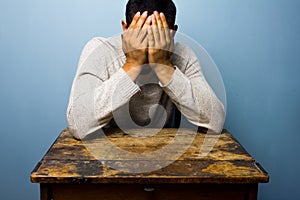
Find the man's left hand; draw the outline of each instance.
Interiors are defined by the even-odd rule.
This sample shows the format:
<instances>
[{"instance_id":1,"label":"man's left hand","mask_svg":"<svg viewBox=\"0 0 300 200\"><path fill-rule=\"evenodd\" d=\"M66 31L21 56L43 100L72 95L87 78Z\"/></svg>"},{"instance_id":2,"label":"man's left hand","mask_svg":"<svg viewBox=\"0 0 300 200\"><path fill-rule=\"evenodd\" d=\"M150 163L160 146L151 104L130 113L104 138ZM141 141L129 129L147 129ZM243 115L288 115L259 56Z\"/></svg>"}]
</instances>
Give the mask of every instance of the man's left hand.
<instances>
[{"instance_id":1,"label":"man's left hand","mask_svg":"<svg viewBox=\"0 0 300 200\"><path fill-rule=\"evenodd\" d=\"M164 14L159 12L155 11L152 16L152 25L148 29L148 61L150 65L160 80L163 84L167 84L171 79L174 72L174 68L170 61L170 58L174 49L174 35L175 31L170 29L169 28Z\"/></svg>"}]
</instances>

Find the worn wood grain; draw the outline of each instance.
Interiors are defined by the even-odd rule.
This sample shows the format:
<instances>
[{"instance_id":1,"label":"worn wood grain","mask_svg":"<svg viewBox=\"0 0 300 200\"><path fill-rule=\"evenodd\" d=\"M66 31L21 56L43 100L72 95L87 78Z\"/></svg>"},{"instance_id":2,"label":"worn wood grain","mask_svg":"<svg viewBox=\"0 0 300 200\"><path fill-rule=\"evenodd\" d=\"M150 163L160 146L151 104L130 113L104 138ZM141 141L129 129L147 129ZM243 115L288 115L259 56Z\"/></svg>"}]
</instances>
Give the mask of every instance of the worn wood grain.
<instances>
[{"instance_id":1,"label":"worn wood grain","mask_svg":"<svg viewBox=\"0 0 300 200\"><path fill-rule=\"evenodd\" d=\"M225 184L255 183L268 182L268 175L255 161L231 134L226 131L219 135L209 135L201 133L197 133L193 139L193 142L185 152L185 153L169 165L153 172L145 173L127 173L110 168L111 164L118 165L119 160L98 160L97 155L93 155L86 146L89 145L94 148L100 149L100 152L109 154L111 151L101 144L108 140L114 145L126 151L136 153L145 153L154 151L168 145L174 138L177 133L178 129L163 129L153 136L146 138L137 138L127 134L118 129L111 129L105 130L105 137L96 135L90 137L83 141L75 140L71 135L66 128L57 139L43 158L31 174L31 181L37 183L123 183L137 183L135 184L161 183L165 184L172 183L221 183ZM181 138L184 145L184 138L189 137L194 133L190 130L184 130L183 134ZM125 162L129 165L134 165L136 161L129 159ZM151 159L146 158L146 164L152 165ZM209 152L205 156L200 153ZM133 130L137 132L142 130ZM148 131L154 131L149 129Z\"/></svg>"}]
</instances>

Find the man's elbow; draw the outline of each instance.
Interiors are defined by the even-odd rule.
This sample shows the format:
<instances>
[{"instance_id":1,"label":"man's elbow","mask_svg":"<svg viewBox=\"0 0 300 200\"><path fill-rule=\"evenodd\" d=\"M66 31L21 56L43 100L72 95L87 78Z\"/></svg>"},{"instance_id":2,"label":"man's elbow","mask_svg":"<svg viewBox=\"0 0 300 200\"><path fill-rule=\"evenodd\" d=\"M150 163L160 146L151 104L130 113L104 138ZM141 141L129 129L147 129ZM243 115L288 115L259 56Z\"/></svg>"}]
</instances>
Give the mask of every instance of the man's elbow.
<instances>
[{"instance_id":1,"label":"man's elbow","mask_svg":"<svg viewBox=\"0 0 300 200\"><path fill-rule=\"evenodd\" d=\"M74 118L74 109L73 111L72 106L69 106L67 110L67 115L68 130L75 139L79 140L85 137L85 133L88 131L84 131L82 126L80 126L80 124L76 123L76 119L78 122L78 118L77 120L75 116ZM82 124L84 123L80 123Z\"/></svg>"},{"instance_id":2,"label":"man's elbow","mask_svg":"<svg viewBox=\"0 0 300 200\"><path fill-rule=\"evenodd\" d=\"M213 110L212 117L211 121L213 122L214 131L217 133L221 133L223 129L225 120L226 113L225 112L225 108L223 104L219 101L215 106Z\"/></svg>"}]
</instances>

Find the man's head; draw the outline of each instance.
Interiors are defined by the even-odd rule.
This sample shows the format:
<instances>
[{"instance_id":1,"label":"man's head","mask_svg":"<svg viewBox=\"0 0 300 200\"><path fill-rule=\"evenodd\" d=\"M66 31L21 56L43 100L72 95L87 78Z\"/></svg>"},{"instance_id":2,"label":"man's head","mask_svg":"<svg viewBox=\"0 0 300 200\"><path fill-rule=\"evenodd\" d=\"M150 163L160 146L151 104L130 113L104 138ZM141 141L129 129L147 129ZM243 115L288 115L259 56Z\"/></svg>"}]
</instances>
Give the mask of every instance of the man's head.
<instances>
[{"instance_id":1,"label":"man's head","mask_svg":"<svg viewBox=\"0 0 300 200\"><path fill-rule=\"evenodd\" d=\"M139 12L143 13L144 11L148 11L149 14L151 14L155 11L162 12L166 17L167 22L170 29L177 29L177 27L175 24L176 13L176 9L175 5L172 0L129 0L126 6L126 20L127 28L131 23L134 16L137 12Z\"/></svg>"}]
</instances>

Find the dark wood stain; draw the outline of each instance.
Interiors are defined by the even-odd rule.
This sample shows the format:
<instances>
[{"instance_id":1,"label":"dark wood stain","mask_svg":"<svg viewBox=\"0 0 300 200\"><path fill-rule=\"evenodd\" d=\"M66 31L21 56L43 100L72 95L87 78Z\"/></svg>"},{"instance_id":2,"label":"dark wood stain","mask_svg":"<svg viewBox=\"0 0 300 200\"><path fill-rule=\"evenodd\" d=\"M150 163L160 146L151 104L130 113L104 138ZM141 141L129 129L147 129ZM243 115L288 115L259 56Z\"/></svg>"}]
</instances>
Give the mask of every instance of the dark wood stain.
<instances>
[{"instance_id":1,"label":"dark wood stain","mask_svg":"<svg viewBox=\"0 0 300 200\"><path fill-rule=\"evenodd\" d=\"M31 174L31 181L35 183L112 183L116 184L121 183L149 184L150 183L160 184L181 183L191 184L198 183L229 183L233 184L248 183L263 183L268 182L269 178L268 174L263 170L231 134L227 131L219 135L216 143L211 151L204 157L198 157L200 148L205 138L211 137L202 133L197 133L191 146L180 158L171 164L159 170L148 173L135 174L115 170L96 159L87 149L82 142L73 138L66 128L60 135L36 167ZM160 148L168 144L176 134L177 129L163 129L155 136L143 139L131 137L118 129L105 130L106 137L115 145L127 151L136 152L150 152ZM101 146L101 141L107 138L95 137L88 141ZM111 162L117 164L117 161L112 160L107 162ZM186 134L190 134L190 130L186 130ZM134 164L135 161L125 161Z\"/></svg>"}]
</instances>

